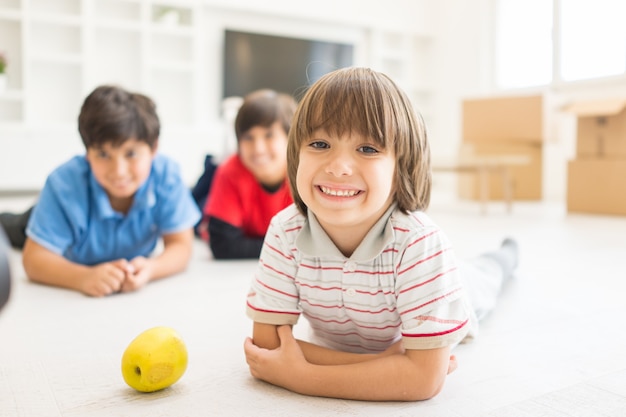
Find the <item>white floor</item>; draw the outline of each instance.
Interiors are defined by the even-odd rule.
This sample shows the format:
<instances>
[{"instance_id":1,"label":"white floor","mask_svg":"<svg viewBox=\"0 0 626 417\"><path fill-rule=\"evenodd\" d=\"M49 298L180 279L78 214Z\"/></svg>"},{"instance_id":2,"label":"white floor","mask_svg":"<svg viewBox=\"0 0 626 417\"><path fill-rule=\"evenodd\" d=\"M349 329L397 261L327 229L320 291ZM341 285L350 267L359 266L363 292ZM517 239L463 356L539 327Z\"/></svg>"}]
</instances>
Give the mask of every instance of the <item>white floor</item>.
<instances>
[{"instance_id":1,"label":"white floor","mask_svg":"<svg viewBox=\"0 0 626 417\"><path fill-rule=\"evenodd\" d=\"M186 274L150 285L138 293L93 299L64 290L28 283L22 271L18 252L13 252L14 290L10 302L0 315L0 417L31 416L358 416L420 416L437 417L492 416L554 416L563 417L626 416L626 217L568 215L563 204L515 202L512 213L507 213L502 203L490 203L487 215L482 215L478 203L458 202L444 195L434 197L429 214L447 231L460 257L469 257L497 246L504 236L514 236L521 246L521 262L516 279L505 289L495 312L483 322L479 339L456 348L460 368L449 376L443 391L434 399L418 403L372 403L303 397L252 379L247 372L241 346L251 326L244 314L244 298L255 262L217 262L210 260L207 249L198 241L193 262ZM186 341L191 356L188 371L175 386L152 395L138 394L124 384L118 365L123 351L132 338L145 328L163 324L176 328ZM26 208L31 201L27 198L9 200L0 198L0 211ZM303 335L304 322L296 328Z\"/></svg>"}]
</instances>

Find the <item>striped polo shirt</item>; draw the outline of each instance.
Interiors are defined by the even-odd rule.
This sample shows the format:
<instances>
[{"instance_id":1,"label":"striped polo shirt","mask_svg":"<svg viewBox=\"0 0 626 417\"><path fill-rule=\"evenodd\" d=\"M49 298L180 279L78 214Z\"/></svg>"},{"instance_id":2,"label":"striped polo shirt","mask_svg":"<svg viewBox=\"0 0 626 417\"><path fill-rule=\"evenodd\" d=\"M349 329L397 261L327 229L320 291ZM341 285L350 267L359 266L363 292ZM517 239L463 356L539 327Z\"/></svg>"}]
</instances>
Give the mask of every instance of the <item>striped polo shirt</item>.
<instances>
[{"instance_id":1,"label":"striped polo shirt","mask_svg":"<svg viewBox=\"0 0 626 417\"><path fill-rule=\"evenodd\" d=\"M257 270L247 298L247 314L253 321L276 325L295 324L301 314L308 319L312 333L312 342L334 349L358 353L381 352L401 338L406 349L430 349L452 345L461 341L475 325L475 319L459 278L455 256L447 238L424 212L405 214L392 205L369 232L350 258L344 256L333 243L310 211L306 217L292 204L274 217L266 235Z\"/></svg>"}]
</instances>

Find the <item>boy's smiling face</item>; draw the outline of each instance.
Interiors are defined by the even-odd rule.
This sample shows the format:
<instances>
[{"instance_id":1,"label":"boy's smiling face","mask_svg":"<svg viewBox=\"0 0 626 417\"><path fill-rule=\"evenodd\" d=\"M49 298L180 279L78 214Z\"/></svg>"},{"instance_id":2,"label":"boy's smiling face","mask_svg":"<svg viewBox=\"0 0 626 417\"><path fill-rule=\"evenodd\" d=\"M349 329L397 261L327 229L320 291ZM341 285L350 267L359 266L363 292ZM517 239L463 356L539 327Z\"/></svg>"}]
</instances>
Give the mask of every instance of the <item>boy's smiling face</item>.
<instances>
[{"instance_id":1,"label":"boy's smiling face","mask_svg":"<svg viewBox=\"0 0 626 417\"><path fill-rule=\"evenodd\" d=\"M156 153L156 145L153 149L145 142L130 138L117 147L112 146L110 142L106 143L100 148L88 148L86 156L96 180L105 190L111 203L112 209L126 213L132 204L134 195L150 175L153 159Z\"/></svg>"},{"instance_id":2,"label":"boy's smiling face","mask_svg":"<svg viewBox=\"0 0 626 417\"><path fill-rule=\"evenodd\" d=\"M303 201L335 243L338 244L338 236L354 236L353 243L357 245L392 203L394 195L395 156L392 149L383 149L373 141L358 134L346 134L340 137L321 131L315 131L310 139L304 141L300 150L299 162L296 179L298 192Z\"/></svg>"},{"instance_id":3,"label":"boy's smiling face","mask_svg":"<svg viewBox=\"0 0 626 417\"><path fill-rule=\"evenodd\" d=\"M239 155L243 164L254 176L261 184L268 186L274 186L283 182L286 176L287 164L286 160L287 138L287 134L284 130L281 123L277 121L268 127L261 126L257 125L244 132L240 137L238 143L239 151Z\"/></svg>"}]
</instances>

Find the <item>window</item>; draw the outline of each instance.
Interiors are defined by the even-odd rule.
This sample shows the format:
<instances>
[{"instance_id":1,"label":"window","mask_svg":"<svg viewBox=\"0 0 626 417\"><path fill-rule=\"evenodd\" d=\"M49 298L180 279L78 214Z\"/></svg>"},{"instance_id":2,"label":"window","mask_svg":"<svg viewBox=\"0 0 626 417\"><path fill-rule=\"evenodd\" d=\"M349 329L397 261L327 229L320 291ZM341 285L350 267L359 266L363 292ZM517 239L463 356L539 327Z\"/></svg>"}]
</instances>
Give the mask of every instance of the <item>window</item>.
<instances>
[{"instance_id":1,"label":"window","mask_svg":"<svg viewBox=\"0 0 626 417\"><path fill-rule=\"evenodd\" d=\"M498 88L511 88L544 85L554 81L570 82L579 80L626 74L626 25L623 21L626 14L626 1L620 0L496 0L495 23L495 81ZM552 33L559 35L553 39Z\"/></svg>"},{"instance_id":2,"label":"window","mask_svg":"<svg viewBox=\"0 0 626 417\"><path fill-rule=\"evenodd\" d=\"M622 74L626 71L626 26L623 21L626 16L626 3L622 0L566 0L560 2L560 30L561 46L560 50L561 72L561 78L565 81L569 81Z\"/></svg>"},{"instance_id":3,"label":"window","mask_svg":"<svg viewBox=\"0 0 626 417\"><path fill-rule=\"evenodd\" d=\"M551 39L552 23L552 5L550 1L544 0L498 0L496 10L496 33L495 56L496 67L495 72L497 86L503 88L511 88L547 84L552 79L552 43Z\"/></svg>"}]
</instances>

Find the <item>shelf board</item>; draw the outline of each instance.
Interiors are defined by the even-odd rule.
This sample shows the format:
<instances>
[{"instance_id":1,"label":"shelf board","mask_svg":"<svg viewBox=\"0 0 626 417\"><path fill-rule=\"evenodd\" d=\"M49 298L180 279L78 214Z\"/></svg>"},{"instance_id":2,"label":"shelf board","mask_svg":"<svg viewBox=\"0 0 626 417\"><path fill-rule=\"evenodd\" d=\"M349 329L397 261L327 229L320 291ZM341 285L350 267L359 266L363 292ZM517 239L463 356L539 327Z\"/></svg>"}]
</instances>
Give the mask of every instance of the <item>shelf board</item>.
<instances>
[{"instance_id":1,"label":"shelf board","mask_svg":"<svg viewBox=\"0 0 626 417\"><path fill-rule=\"evenodd\" d=\"M152 69L160 71L176 72L185 73L193 73L194 69L194 65L193 62L177 61L152 61Z\"/></svg>"},{"instance_id":2,"label":"shelf board","mask_svg":"<svg viewBox=\"0 0 626 417\"><path fill-rule=\"evenodd\" d=\"M171 36L176 36L188 38L193 38L194 34L193 28L190 26L178 25L177 26L157 23L152 23L150 26L151 31L155 34L161 34Z\"/></svg>"},{"instance_id":3,"label":"shelf board","mask_svg":"<svg viewBox=\"0 0 626 417\"><path fill-rule=\"evenodd\" d=\"M127 20L123 20L110 18L102 18L96 20L95 28L97 29L118 30L122 31L133 32L137 33L141 32L141 26L136 22L131 21Z\"/></svg>"},{"instance_id":4,"label":"shelf board","mask_svg":"<svg viewBox=\"0 0 626 417\"><path fill-rule=\"evenodd\" d=\"M5 91L0 92L0 101L7 102L5 101L17 102L21 102L23 99L24 95L22 90L12 89L10 88Z\"/></svg>"},{"instance_id":5,"label":"shelf board","mask_svg":"<svg viewBox=\"0 0 626 417\"><path fill-rule=\"evenodd\" d=\"M66 65L66 64L77 65L82 64L82 54L62 53L64 54L55 53L37 52L32 54L30 58L30 62L35 63L57 64L61 64Z\"/></svg>"},{"instance_id":6,"label":"shelf board","mask_svg":"<svg viewBox=\"0 0 626 417\"><path fill-rule=\"evenodd\" d=\"M0 20L4 20L21 21L23 17L22 16L22 12L19 10L14 10L0 9Z\"/></svg>"},{"instance_id":7,"label":"shelf board","mask_svg":"<svg viewBox=\"0 0 626 417\"><path fill-rule=\"evenodd\" d=\"M33 13L30 22L34 24L38 23L42 23L58 25L67 26L72 26L79 27L82 23L82 18L78 16L69 15L56 13L45 14L41 13Z\"/></svg>"}]
</instances>

